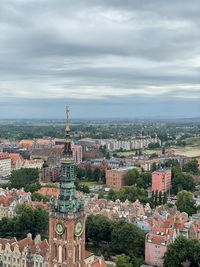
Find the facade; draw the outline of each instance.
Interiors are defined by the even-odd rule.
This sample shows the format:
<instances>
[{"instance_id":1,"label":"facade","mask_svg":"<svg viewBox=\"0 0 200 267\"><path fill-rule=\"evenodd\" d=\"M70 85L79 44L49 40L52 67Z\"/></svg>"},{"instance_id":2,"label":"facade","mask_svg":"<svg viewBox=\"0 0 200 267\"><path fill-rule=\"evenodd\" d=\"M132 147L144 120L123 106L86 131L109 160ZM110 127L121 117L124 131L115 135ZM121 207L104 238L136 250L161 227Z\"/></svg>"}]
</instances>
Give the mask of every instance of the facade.
<instances>
[{"instance_id":1,"label":"facade","mask_svg":"<svg viewBox=\"0 0 200 267\"><path fill-rule=\"evenodd\" d=\"M5 178L9 176L11 173L11 159L9 155L10 154L5 153L1 153L0 156L0 176L1 178Z\"/></svg>"},{"instance_id":2,"label":"facade","mask_svg":"<svg viewBox=\"0 0 200 267\"><path fill-rule=\"evenodd\" d=\"M25 160L23 164L23 168L36 168L41 169L43 165L44 161L43 163L43 160L39 159L34 159L32 160Z\"/></svg>"},{"instance_id":3,"label":"facade","mask_svg":"<svg viewBox=\"0 0 200 267\"><path fill-rule=\"evenodd\" d=\"M125 140L108 140L110 141L106 142L106 146L108 150L113 151L119 150L121 149L125 150L142 149L146 147L148 147L148 145L154 143L152 144L157 143L161 144L160 138L159 140L156 136L156 138L152 138L147 136L148 137L138 138L131 139Z\"/></svg>"},{"instance_id":4,"label":"facade","mask_svg":"<svg viewBox=\"0 0 200 267\"><path fill-rule=\"evenodd\" d=\"M150 264L154 266L163 266L163 259L164 255L167 250L167 246L172 242L173 232L173 230L167 229L167 231L166 231L159 229L155 229L157 230L152 232L154 233L149 233L146 235L145 244L145 263Z\"/></svg>"},{"instance_id":5,"label":"facade","mask_svg":"<svg viewBox=\"0 0 200 267\"><path fill-rule=\"evenodd\" d=\"M0 187L0 220L4 217L12 218L15 214L15 209L18 204L31 203L31 193L29 192L24 192L24 190L10 189L12 190L5 189L1 189Z\"/></svg>"},{"instance_id":6,"label":"facade","mask_svg":"<svg viewBox=\"0 0 200 267\"><path fill-rule=\"evenodd\" d=\"M51 182L55 182L59 181L61 168L59 167L52 168L48 167L43 167L42 170L41 181L45 183Z\"/></svg>"},{"instance_id":7,"label":"facade","mask_svg":"<svg viewBox=\"0 0 200 267\"><path fill-rule=\"evenodd\" d=\"M26 140L22 140L19 142L19 146L23 147L24 148L29 151L31 151L35 149L51 149L54 145L55 143L50 139L42 139L32 140L28 140L24 139Z\"/></svg>"},{"instance_id":8,"label":"facade","mask_svg":"<svg viewBox=\"0 0 200 267\"><path fill-rule=\"evenodd\" d=\"M17 170L21 168L22 168L24 161L24 160L20 154L21 153L11 153L10 155L9 153L11 160L11 166L12 170Z\"/></svg>"},{"instance_id":9,"label":"facade","mask_svg":"<svg viewBox=\"0 0 200 267\"><path fill-rule=\"evenodd\" d=\"M169 192L171 187L171 170L169 169L161 169L152 173L152 193L154 190L154 192L156 191L164 193L165 192Z\"/></svg>"},{"instance_id":10,"label":"facade","mask_svg":"<svg viewBox=\"0 0 200 267\"><path fill-rule=\"evenodd\" d=\"M40 235L37 235L33 241L31 234L28 234L27 237L21 240L17 241L16 238L10 239L8 239L0 238L0 264L2 264L2 266L11 267L25 267L29 266L36 267L48 267L48 259L49 245L47 241L48 240L41 241L41 239Z\"/></svg>"},{"instance_id":11,"label":"facade","mask_svg":"<svg viewBox=\"0 0 200 267\"><path fill-rule=\"evenodd\" d=\"M84 168L89 169L87 168L94 169L99 168L103 170L109 169L113 169L120 168L120 167L127 166L128 164L125 160L114 158L109 159L103 158L96 158L82 162L81 166Z\"/></svg>"},{"instance_id":12,"label":"facade","mask_svg":"<svg viewBox=\"0 0 200 267\"><path fill-rule=\"evenodd\" d=\"M124 167L116 169L108 170L106 170L106 186L109 188L115 189L119 189L124 186L125 186L125 175L128 171L133 169L137 169L137 167L133 167L133 166L131 167Z\"/></svg>"}]
</instances>

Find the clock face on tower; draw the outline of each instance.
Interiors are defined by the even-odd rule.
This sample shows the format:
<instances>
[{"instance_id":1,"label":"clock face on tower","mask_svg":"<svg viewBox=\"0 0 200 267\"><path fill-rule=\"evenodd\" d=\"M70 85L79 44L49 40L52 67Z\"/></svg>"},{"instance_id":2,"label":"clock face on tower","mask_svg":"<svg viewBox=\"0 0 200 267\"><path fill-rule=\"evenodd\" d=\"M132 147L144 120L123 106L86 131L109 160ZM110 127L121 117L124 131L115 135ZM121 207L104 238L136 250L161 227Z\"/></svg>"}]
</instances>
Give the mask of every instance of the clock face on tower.
<instances>
[{"instance_id":1,"label":"clock face on tower","mask_svg":"<svg viewBox=\"0 0 200 267\"><path fill-rule=\"evenodd\" d=\"M83 225L81 221L77 221L75 225L75 229L74 230L75 236L79 237L80 236L82 235L83 231Z\"/></svg>"},{"instance_id":2,"label":"clock face on tower","mask_svg":"<svg viewBox=\"0 0 200 267\"><path fill-rule=\"evenodd\" d=\"M56 223L55 226L55 231L58 235L62 235L63 234L65 229L63 224L61 223Z\"/></svg>"}]
</instances>

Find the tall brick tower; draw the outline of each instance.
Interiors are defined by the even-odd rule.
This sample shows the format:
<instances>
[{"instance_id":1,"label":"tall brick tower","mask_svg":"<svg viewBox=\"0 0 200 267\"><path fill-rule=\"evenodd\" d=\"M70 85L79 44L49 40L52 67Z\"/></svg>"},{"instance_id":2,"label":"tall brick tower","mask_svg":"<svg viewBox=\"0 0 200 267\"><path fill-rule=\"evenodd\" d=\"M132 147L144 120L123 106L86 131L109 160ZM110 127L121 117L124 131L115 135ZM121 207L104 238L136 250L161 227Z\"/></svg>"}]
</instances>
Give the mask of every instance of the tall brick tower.
<instances>
[{"instance_id":1,"label":"tall brick tower","mask_svg":"<svg viewBox=\"0 0 200 267\"><path fill-rule=\"evenodd\" d=\"M50 205L51 205L51 209L49 221L49 233L50 255L50 267L82 267L85 256L85 217L83 205L83 201L77 197L75 189L75 182L76 178L75 171L75 165L73 160L73 156L71 146L71 141L69 121L69 110L67 107L66 111L67 115L67 119L65 133L65 145L63 154L61 160L60 193L58 199L51 198Z\"/></svg>"}]
</instances>

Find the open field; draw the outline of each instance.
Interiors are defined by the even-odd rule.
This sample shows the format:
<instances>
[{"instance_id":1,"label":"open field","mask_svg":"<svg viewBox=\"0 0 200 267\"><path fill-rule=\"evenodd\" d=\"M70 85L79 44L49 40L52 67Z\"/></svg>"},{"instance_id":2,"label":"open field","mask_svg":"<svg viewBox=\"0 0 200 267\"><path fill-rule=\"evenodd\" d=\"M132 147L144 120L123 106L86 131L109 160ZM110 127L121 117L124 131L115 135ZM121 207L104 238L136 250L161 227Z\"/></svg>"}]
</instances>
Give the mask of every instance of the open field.
<instances>
[{"instance_id":1,"label":"open field","mask_svg":"<svg viewBox=\"0 0 200 267\"><path fill-rule=\"evenodd\" d=\"M192 138L188 138L183 141L185 141L187 145L196 146L200 146L200 137L190 137Z\"/></svg>"},{"instance_id":2,"label":"open field","mask_svg":"<svg viewBox=\"0 0 200 267\"><path fill-rule=\"evenodd\" d=\"M81 180L80 185L82 185L90 187L100 185L98 182L92 181L82 181Z\"/></svg>"},{"instance_id":3,"label":"open field","mask_svg":"<svg viewBox=\"0 0 200 267\"><path fill-rule=\"evenodd\" d=\"M198 146L193 146L189 145L191 146L179 147L173 147L173 148L175 151L175 155L181 155L185 156L192 157L200 156L200 145ZM122 152L118 152L117 154L120 156L126 156L126 157L131 155L135 155L135 152L133 151L126 151ZM155 151L159 151L161 149L155 149L149 150L151 149L146 149L145 151L144 149L144 154L149 155L150 155L157 152ZM199 137L199 141L200 143L200 139Z\"/></svg>"},{"instance_id":4,"label":"open field","mask_svg":"<svg viewBox=\"0 0 200 267\"><path fill-rule=\"evenodd\" d=\"M113 152L115 153L119 156L123 156L127 157L131 155L134 156L135 155L135 151L125 151L121 152Z\"/></svg>"},{"instance_id":5,"label":"open field","mask_svg":"<svg viewBox=\"0 0 200 267\"><path fill-rule=\"evenodd\" d=\"M190 157L193 157L200 156L200 146L193 147L191 146L187 146L185 147L175 148L175 154L178 155L182 155Z\"/></svg>"}]
</instances>

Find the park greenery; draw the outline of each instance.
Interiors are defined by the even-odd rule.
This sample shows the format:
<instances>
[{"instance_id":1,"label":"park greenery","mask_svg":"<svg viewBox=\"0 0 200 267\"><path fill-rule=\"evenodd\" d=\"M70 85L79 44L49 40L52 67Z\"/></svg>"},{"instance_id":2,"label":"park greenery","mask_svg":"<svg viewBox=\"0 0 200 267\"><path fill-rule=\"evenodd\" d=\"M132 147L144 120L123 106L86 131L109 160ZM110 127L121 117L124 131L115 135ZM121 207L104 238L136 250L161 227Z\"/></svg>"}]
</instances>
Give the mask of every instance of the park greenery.
<instances>
[{"instance_id":1,"label":"park greenery","mask_svg":"<svg viewBox=\"0 0 200 267\"><path fill-rule=\"evenodd\" d=\"M193 213L194 215L197 211L197 207L195 206L195 202L193 198L193 194L192 193L185 190L178 192L177 197L176 205L178 210L181 212L186 212L190 217Z\"/></svg>"},{"instance_id":2,"label":"park greenery","mask_svg":"<svg viewBox=\"0 0 200 267\"><path fill-rule=\"evenodd\" d=\"M25 190L26 191L32 192L36 191L40 188L39 179L39 170L34 168L24 168L17 170L13 170L9 179L9 183L8 184L9 188L15 188L19 189L23 187Z\"/></svg>"},{"instance_id":3,"label":"park greenery","mask_svg":"<svg viewBox=\"0 0 200 267\"><path fill-rule=\"evenodd\" d=\"M116 260L116 267L133 267L136 265L133 265L132 261L131 263L131 258L128 256L124 254L120 254L122 255L117 255Z\"/></svg>"},{"instance_id":4,"label":"park greenery","mask_svg":"<svg viewBox=\"0 0 200 267\"><path fill-rule=\"evenodd\" d=\"M164 256L164 267L181 267L183 263L189 262L191 266L196 267L194 266L198 267L200 263L200 243L199 241L194 239L188 240L184 237L182 236L178 236L175 241L169 245L167 251Z\"/></svg>"},{"instance_id":5,"label":"park greenery","mask_svg":"<svg viewBox=\"0 0 200 267\"><path fill-rule=\"evenodd\" d=\"M195 184L192 176L193 174L197 174L199 172L198 167L198 163L196 160L192 160L183 165L183 167L182 168L177 160L169 160L165 163L164 167L171 167L172 173L172 184L171 193L175 195L180 191L182 190L193 191L195 188Z\"/></svg>"},{"instance_id":6,"label":"park greenery","mask_svg":"<svg viewBox=\"0 0 200 267\"><path fill-rule=\"evenodd\" d=\"M147 189L151 184L151 173L149 172L144 172L138 173L140 172L136 169L131 169L133 170L129 170L125 175L125 185L128 186L134 185L140 188L142 188Z\"/></svg>"},{"instance_id":7,"label":"park greenery","mask_svg":"<svg viewBox=\"0 0 200 267\"><path fill-rule=\"evenodd\" d=\"M148 202L148 198L147 193L144 189L133 186L126 186L118 190L114 190L110 189L107 196L108 199L114 201L118 199L122 201L123 203L126 199L132 202L136 201L137 199L141 202L145 204Z\"/></svg>"},{"instance_id":8,"label":"park greenery","mask_svg":"<svg viewBox=\"0 0 200 267\"><path fill-rule=\"evenodd\" d=\"M103 183L105 183L105 170L99 169L101 168L96 168L93 170L90 168L83 168L77 165L76 168L76 174L78 179L81 180L91 181L95 181Z\"/></svg>"},{"instance_id":9,"label":"park greenery","mask_svg":"<svg viewBox=\"0 0 200 267\"><path fill-rule=\"evenodd\" d=\"M154 208L159 205L163 205L167 203L167 194L166 192L162 193L161 190L159 193L158 190L154 191L156 192L153 191L151 197L150 201L149 201L151 205L152 208Z\"/></svg>"},{"instance_id":10,"label":"park greenery","mask_svg":"<svg viewBox=\"0 0 200 267\"><path fill-rule=\"evenodd\" d=\"M37 192L33 192L31 195L32 202L33 201L43 201L45 203L49 202L49 197L47 196L45 196Z\"/></svg>"},{"instance_id":11,"label":"park greenery","mask_svg":"<svg viewBox=\"0 0 200 267\"><path fill-rule=\"evenodd\" d=\"M12 218L7 218L5 217L0 220L0 237L4 238L9 237L15 237L19 239L26 237L28 233L31 233L34 238L37 234L41 234L41 236L46 238L48 235L48 212L41 207L37 208L33 208L30 206L23 204L21 204L17 206L15 211L16 215Z\"/></svg>"},{"instance_id":12,"label":"park greenery","mask_svg":"<svg viewBox=\"0 0 200 267\"><path fill-rule=\"evenodd\" d=\"M103 254L106 259L110 259L113 255L121 255L117 260L118 267L123 267L122 262L126 260L131 264L126 266L138 266L142 263L144 254L144 244L145 236L143 231L139 229L136 225L127 223L122 221L113 221L101 215L91 215L87 217L86 226L86 241L89 248L98 255ZM120 254L124 254L127 256L123 256Z\"/></svg>"}]
</instances>

